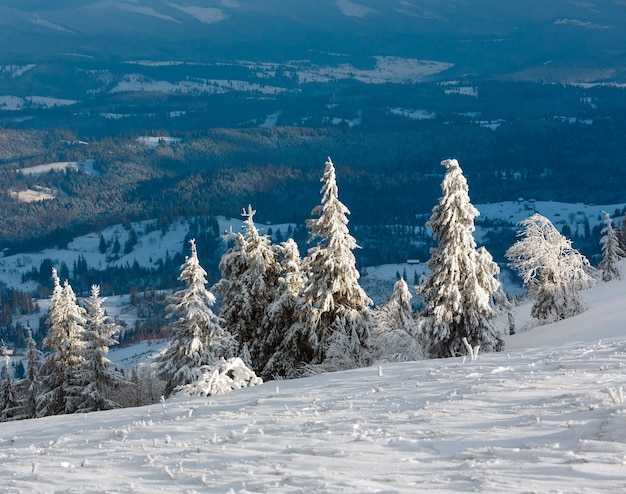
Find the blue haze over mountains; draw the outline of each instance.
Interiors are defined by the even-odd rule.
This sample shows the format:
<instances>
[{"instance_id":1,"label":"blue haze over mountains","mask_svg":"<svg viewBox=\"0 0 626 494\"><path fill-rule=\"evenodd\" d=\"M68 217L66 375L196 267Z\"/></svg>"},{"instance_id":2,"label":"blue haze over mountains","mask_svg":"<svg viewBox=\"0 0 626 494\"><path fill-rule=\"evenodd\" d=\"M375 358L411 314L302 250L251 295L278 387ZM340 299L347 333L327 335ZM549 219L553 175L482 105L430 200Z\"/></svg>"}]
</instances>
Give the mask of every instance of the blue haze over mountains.
<instances>
[{"instance_id":1,"label":"blue haze over mountains","mask_svg":"<svg viewBox=\"0 0 626 494\"><path fill-rule=\"evenodd\" d=\"M593 70L604 71L604 77L624 79L626 62L626 1L604 0L592 2L526 0L517 2L494 0L403 1L393 0L324 0L312 2L308 0L279 1L275 0L171 1L158 0L90 1L69 0L53 2L4 0L0 9L0 37L4 62L12 60L47 61L67 58L69 54L95 57L102 60L142 58L166 60L228 60L240 58L280 62L296 58L314 58L324 53L348 54L355 61L365 63L370 55L391 55L443 61L456 64L447 77L469 73L495 77L547 80L587 79Z\"/></svg>"}]
</instances>

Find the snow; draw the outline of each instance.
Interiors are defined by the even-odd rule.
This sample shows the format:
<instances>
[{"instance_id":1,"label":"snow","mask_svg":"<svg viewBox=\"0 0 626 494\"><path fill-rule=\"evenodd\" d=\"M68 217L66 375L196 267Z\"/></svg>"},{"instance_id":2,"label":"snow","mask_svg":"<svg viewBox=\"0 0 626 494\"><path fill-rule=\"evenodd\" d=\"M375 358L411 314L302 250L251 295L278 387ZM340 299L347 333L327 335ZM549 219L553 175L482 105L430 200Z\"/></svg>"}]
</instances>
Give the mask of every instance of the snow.
<instances>
[{"instance_id":1,"label":"snow","mask_svg":"<svg viewBox=\"0 0 626 494\"><path fill-rule=\"evenodd\" d=\"M502 119L501 119L498 119L494 120L476 121L480 126L494 131L501 125L507 121Z\"/></svg>"},{"instance_id":2,"label":"snow","mask_svg":"<svg viewBox=\"0 0 626 494\"><path fill-rule=\"evenodd\" d=\"M78 102L77 100L73 100L56 98L39 96L29 96L24 98L31 103L33 108L51 108L61 106L67 106L72 105Z\"/></svg>"},{"instance_id":3,"label":"snow","mask_svg":"<svg viewBox=\"0 0 626 494\"><path fill-rule=\"evenodd\" d=\"M12 111L21 110L24 102L22 98L14 96L8 95L0 95L0 110L8 110Z\"/></svg>"},{"instance_id":4,"label":"snow","mask_svg":"<svg viewBox=\"0 0 626 494\"><path fill-rule=\"evenodd\" d=\"M20 202L35 202L44 200L49 199L54 199L56 196L51 189L47 188L41 188L41 190L36 190L28 189L21 191L15 192L11 192L12 196L17 198Z\"/></svg>"},{"instance_id":5,"label":"snow","mask_svg":"<svg viewBox=\"0 0 626 494\"><path fill-rule=\"evenodd\" d=\"M272 127L277 125L278 119L282 113L282 109L272 114L267 115L266 118L262 124L260 124L260 127Z\"/></svg>"},{"instance_id":6,"label":"snow","mask_svg":"<svg viewBox=\"0 0 626 494\"><path fill-rule=\"evenodd\" d=\"M377 11L369 7L353 2L349 0L337 0L337 4L343 15L350 17L353 17L361 19L373 14Z\"/></svg>"},{"instance_id":7,"label":"snow","mask_svg":"<svg viewBox=\"0 0 626 494\"><path fill-rule=\"evenodd\" d=\"M436 114L432 112L425 110L416 110L400 108L394 108L389 110L391 114L401 116L413 120L419 120L432 119L436 118Z\"/></svg>"},{"instance_id":8,"label":"snow","mask_svg":"<svg viewBox=\"0 0 626 494\"><path fill-rule=\"evenodd\" d=\"M138 408L52 417L0 424L3 488L12 493L97 492L151 493L155 492L337 492L355 493L376 492L565 492L580 493L621 492L626 482L626 408L620 398L626 361L626 337L623 333L625 281L603 283L585 294L591 309L578 317L507 338L506 352L479 355L475 362L460 358L389 364L289 381L276 381L210 398L175 397L162 403Z\"/></svg>"},{"instance_id":9,"label":"snow","mask_svg":"<svg viewBox=\"0 0 626 494\"><path fill-rule=\"evenodd\" d=\"M220 9L216 8L211 8L192 6L185 7L174 3L168 3L168 5L181 11L193 17L202 23L207 24L211 24L226 20L230 17Z\"/></svg>"},{"instance_id":10,"label":"snow","mask_svg":"<svg viewBox=\"0 0 626 494\"><path fill-rule=\"evenodd\" d=\"M456 86L452 88L443 90L447 94L456 94L468 96L478 98L478 87L462 86Z\"/></svg>"},{"instance_id":11,"label":"snow","mask_svg":"<svg viewBox=\"0 0 626 494\"><path fill-rule=\"evenodd\" d=\"M285 63L240 61L234 63L249 70L252 77L259 79L274 79L279 68L283 71L284 75L301 84L322 83L339 80L354 80L369 84L399 83L399 84L420 82L448 69L454 65L446 62L389 56L376 56L372 58L375 66L371 69L359 69L347 63L323 66L313 64L308 60L293 60ZM125 74L109 91L111 93L135 91L192 94L221 94L229 91L250 92L272 95L299 90L244 80L211 79L195 77L187 77L183 80L175 81L157 80L135 73ZM218 22L217 14L212 11L220 9L193 7L184 7L185 12L212 22ZM159 67L159 66L198 65L198 63L190 63L173 60L154 61L150 60L133 60L125 63L132 64ZM477 96L475 88L455 88L450 91ZM109 118L122 118L125 114L104 114ZM366 8L355 3L344 1L352 7ZM221 63L206 63L201 65L218 67Z\"/></svg>"},{"instance_id":12,"label":"snow","mask_svg":"<svg viewBox=\"0 0 626 494\"><path fill-rule=\"evenodd\" d=\"M287 91L285 88L274 86L261 85L257 83L252 83L245 81L195 78L173 83L168 81L156 81L137 74L128 74L110 90L110 93L137 91L192 94L202 93L211 94L220 94L228 91L251 92L259 92L263 94L276 94Z\"/></svg>"},{"instance_id":13,"label":"snow","mask_svg":"<svg viewBox=\"0 0 626 494\"><path fill-rule=\"evenodd\" d=\"M21 76L28 71L36 67L36 64L17 65L13 64L14 65L8 65L0 66L0 72L5 73L11 74L13 78Z\"/></svg>"},{"instance_id":14,"label":"snow","mask_svg":"<svg viewBox=\"0 0 626 494\"><path fill-rule=\"evenodd\" d=\"M570 19L565 18L554 21L554 25L564 25L584 28L585 29L600 29L602 30L607 29L611 29L612 26L608 25L604 25L598 24L588 21L583 21L576 19Z\"/></svg>"},{"instance_id":15,"label":"snow","mask_svg":"<svg viewBox=\"0 0 626 494\"><path fill-rule=\"evenodd\" d=\"M168 15L161 13L154 9L150 7L146 7L138 5L134 5L130 3L119 2L115 5L121 10L122 10L139 14L154 17L163 20L176 23L181 23L178 20Z\"/></svg>"},{"instance_id":16,"label":"snow","mask_svg":"<svg viewBox=\"0 0 626 494\"><path fill-rule=\"evenodd\" d=\"M515 224L527 218L536 212L546 217L560 230L562 226L566 224L570 226L573 234L581 227L581 234L583 222L588 221L591 229L597 225L603 225L604 212L611 214L626 207L625 203L602 205L575 203L577 204L549 201L536 201L532 199L520 199L516 201L510 201L497 203L479 204L474 206L481 212L477 223L487 218L492 219L503 219Z\"/></svg>"},{"instance_id":17,"label":"snow","mask_svg":"<svg viewBox=\"0 0 626 494\"><path fill-rule=\"evenodd\" d=\"M39 175L53 170L58 171L63 171L69 168L75 170L82 169L88 173L96 175L97 173L94 168L95 162L93 158L80 161L60 162L49 163L18 169L19 172L25 175Z\"/></svg>"},{"instance_id":18,"label":"snow","mask_svg":"<svg viewBox=\"0 0 626 494\"><path fill-rule=\"evenodd\" d=\"M38 96L27 96L24 98L9 95L0 96L0 110L8 110L15 111L24 109L24 107L45 109L63 106L69 106L78 102L75 100L63 99L50 97ZM23 69L15 73L21 74L29 69Z\"/></svg>"},{"instance_id":19,"label":"snow","mask_svg":"<svg viewBox=\"0 0 626 494\"><path fill-rule=\"evenodd\" d=\"M166 136L141 136L137 138L138 142L152 149L157 148L161 144L171 145L182 142L182 138L178 138Z\"/></svg>"},{"instance_id":20,"label":"snow","mask_svg":"<svg viewBox=\"0 0 626 494\"><path fill-rule=\"evenodd\" d=\"M370 84L399 83L411 83L423 81L429 76L442 72L450 68L453 64L435 61L386 56L374 56L375 64L374 69L358 69L348 64L341 64L335 67L329 66L319 66L294 62L285 66L287 72L292 71L297 75L299 83L326 82L339 79L351 79Z\"/></svg>"}]
</instances>

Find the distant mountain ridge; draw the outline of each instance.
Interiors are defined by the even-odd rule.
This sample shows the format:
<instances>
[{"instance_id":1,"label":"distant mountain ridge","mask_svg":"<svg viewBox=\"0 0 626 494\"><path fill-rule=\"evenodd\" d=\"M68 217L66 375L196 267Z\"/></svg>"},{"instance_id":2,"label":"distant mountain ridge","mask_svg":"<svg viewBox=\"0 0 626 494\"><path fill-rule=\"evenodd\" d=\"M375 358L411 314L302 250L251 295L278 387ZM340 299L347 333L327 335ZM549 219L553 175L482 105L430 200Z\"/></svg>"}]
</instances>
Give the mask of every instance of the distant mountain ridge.
<instances>
[{"instance_id":1,"label":"distant mountain ridge","mask_svg":"<svg viewBox=\"0 0 626 494\"><path fill-rule=\"evenodd\" d=\"M342 54L363 63L373 56L399 56L453 63L455 75L472 74L490 77L541 80L625 80L626 54L626 1L602 0L591 4L564 0L507 2L492 0L409 1L353 0L321 0L314 3L304 0L214 0L199 2L195 0L104 0L44 2L20 2L8 0L0 8L0 41L3 47L0 63L90 57L95 60L144 58L156 60L231 60L245 58L256 61L282 61L315 57L322 53Z\"/></svg>"}]
</instances>

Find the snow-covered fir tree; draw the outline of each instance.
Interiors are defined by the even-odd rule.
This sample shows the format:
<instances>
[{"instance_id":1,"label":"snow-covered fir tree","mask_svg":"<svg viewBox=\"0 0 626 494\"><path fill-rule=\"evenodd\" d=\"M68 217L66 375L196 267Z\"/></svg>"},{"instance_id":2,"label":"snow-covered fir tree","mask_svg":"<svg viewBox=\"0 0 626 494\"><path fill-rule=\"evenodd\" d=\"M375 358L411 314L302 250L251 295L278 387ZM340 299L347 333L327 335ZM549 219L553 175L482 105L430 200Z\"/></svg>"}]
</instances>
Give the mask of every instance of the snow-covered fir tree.
<instances>
[{"instance_id":1,"label":"snow-covered fir tree","mask_svg":"<svg viewBox=\"0 0 626 494\"><path fill-rule=\"evenodd\" d=\"M544 324L564 319L583 312L585 308L580 295L581 290L591 287L595 282L589 262L584 255L572 247L572 242L559 233L549 220L537 213L519 223L522 228L518 233L519 240L507 250L506 255L512 267L518 271L524 283L531 291L536 292L536 300L531 310L531 315Z\"/></svg>"},{"instance_id":2,"label":"snow-covered fir tree","mask_svg":"<svg viewBox=\"0 0 626 494\"><path fill-rule=\"evenodd\" d=\"M297 376L303 364L310 361L313 357L306 332L303 325L298 323L298 297L307 280L302 268L302 263L298 247L293 239L289 239L275 248L280 258L281 272L277 292L277 299L270 305L267 315L268 320L266 325L269 329L267 336L267 349L276 349L268 360L261 374L262 379L289 378Z\"/></svg>"},{"instance_id":3,"label":"snow-covered fir tree","mask_svg":"<svg viewBox=\"0 0 626 494\"><path fill-rule=\"evenodd\" d=\"M128 374L128 380L131 386L123 386L116 395L116 401L123 407L133 407L156 403L159 399L165 395L165 382L159 378L158 371L158 367L147 363L138 363L131 368Z\"/></svg>"},{"instance_id":4,"label":"snow-covered fir tree","mask_svg":"<svg viewBox=\"0 0 626 494\"><path fill-rule=\"evenodd\" d=\"M626 212L621 222L621 225L616 225L615 230L616 236L618 240L620 248L626 253Z\"/></svg>"},{"instance_id":5,"label":"snow-covered fir tree","mask_svg":"<svg viewBox=\"0 0 626 494\"><path fill-rule=\"evenodd\" d=\"M246 348L250 356L250 362L254 370L258 372L262 371L275 349L268 346L267 335L269 330L267 326L267 314L269 307L276 299L276 292L281 269L277 253L271 246L268 236L260 235L253 221L255 212L250 205L243 213L245 234L230 232L228 239L235 243L223 256L219 265L222 276L221 280L212 289L222 296L223 303L219 315L224 321L224 328L236 337L242 350Z\"/></svg>"},{"instance_id":6,"label":"snow-covered fir tree","mask_svg":"<svg viewBox=\"0 0 626 494\"><path fill-rule=\"evenodd\" d=\"M1 354L3 359L3 363L1 379L2 386L0 398L0 421L5 421L14 419L14 417L18 410L18 399L15 380L10 367L10 359L6 345L2 342L0 349Z\"/></svg>"},{"instance_id":7,"label":"snow-covered fir tree","mask_svg":"<svg viewBox=\"0 0 626 494\"><path fill-rule=\"evenodd\" d=\"M478 250L473 235L475 218L480 214L470 202L468 184L456 159L447 159L441 163L447 170L442 185L443 195L435 207L428 223L438 244L431 251L431 257L427 264L430 274L423 285L418 288L422 295L424 304L422 315L424 319L424 330L428 354L434 358L455 356L466 352L463 337L474 347L479 346L482 351L500 351L504 345L501 330L496 327L494 321L495 315L494 300L501 287L496 277L500 270L484 247Z\"/></svg>"},{"instance_id":8,"label":"snow-covered fir tree","mask_svg":"<svg viewBox=\"0 0 626 494\"><path fill-rule=\"evenodd\" d=\"M329 157L324 170L321 204L313 209L312 214L318 217L306 221L311 233L311 242L318 242L309 250L305 263L307 278L299 303L300 319L308 334L313 356L311 363L319 365L326 370L337 370L365 365L369 358L367 347L371 325L371 312L369 308L372 302L358 283L359 277L353 250L359 247L349 232L347 215L351 212L339 199L335 168Z\"/></svg>"},{"instance_id":9,"label":"snow-covered fir tree","mask_svg":"<svg viewBox=\"0 0 626 494\"><path fill-rule=\"evenodd\" d=\"M610 281L614 279L621 279L620 263L620 259L626 257L625 253L620 246L616 231L613 227L611 218L609 214L605 212L604 215L605 226L601 231L602 236L600 240L602 256L602 259L598 266L601 272L603 281Z\"/></svg>"},{"instance_id":10,"label":"snow-covered fir tree","mask_svg":"<svg viewBox=\"0 0 626 494\"><path fill-rule=\"evenodd\" d=\"M405 280L401 279L395 283L393 293L387 304L378 309L374 313L375 324L372 331L370 346L372 350L373 358L380 361L405 361L423 359L423 353L420 330L411 303L412 295Z\"/></svg>"},{"instance_id":11,"label":"snow-covered fir tree","mask_svg":"<svg viewBox=\"0 0 626 494\"><path fill-rule=\"evenodd\" d=\"M41 369L41 389L37 399L38 416L54 415L75 412L80 399L81 391L78 373L83 357L84 342L82 338L85 323L84 310L78 306L75 295L68 281L61 285L57 272L54 268L52 272L54 288L51 298L52 302L47 318L48 332L42 344L49 349Z\"/></svg>"},{"instance_id":12,"label":"snow-covered fir tree","mask_svg":"<svg viewBox=\"0 0 626 494\"><path fill-rule=\"evenodd\" d=\"M205 374L212 372L211 368L224 358L233 358L237 349L237 344L231 333L224 329L219 319L211 309L217 299L207 288L206 272L199 263L195 241L190 239L191 253L181 267L180 281L184 282L184 288L174 293L168 300L169 304L166 308L167 317L173 321L171 325L173 336L167 348L159 357L159 370L161 377L166 383L165 394L168 396L182 386L196 383L201 380Z\"/></svg>"},{"instance_id":13,"label":"snow-covered fir tree","mask_svg":"<svg viewBox=\"0 0 626 494\"><path fill-rule=\"evenodd\" d=\"M82 359L77 377L80 381L81 391L80 402L76 405L77 412L86 412L119 408L120 404L112 398L119 387L126 384L122 374L113 369L113 365L107 357L110 347L119 343L114 337L120 332L120 327L108 318L102 306L105 300L100 295L100 287L92 284L90 297L84 301L85 317L85 322L83 334L84 347L81 353Z\"/></svg>"},{"instance_id":14,"label":"snow-covered fir tree","mask_svg":"<svg viewBox=\"0 0 626 494\"><path fill-rule=\"evenodd\" d=\"M37 397L40 385L39 378L41 363L40 359L42 354L37 348L37 344L33 337L31 328L27 326L26 353L22 361L26 363L26 375L18 384L20 405L18 414L16 416L17 419L25 419L34 418L37 413Z\"/></svg>"}]
</instances>

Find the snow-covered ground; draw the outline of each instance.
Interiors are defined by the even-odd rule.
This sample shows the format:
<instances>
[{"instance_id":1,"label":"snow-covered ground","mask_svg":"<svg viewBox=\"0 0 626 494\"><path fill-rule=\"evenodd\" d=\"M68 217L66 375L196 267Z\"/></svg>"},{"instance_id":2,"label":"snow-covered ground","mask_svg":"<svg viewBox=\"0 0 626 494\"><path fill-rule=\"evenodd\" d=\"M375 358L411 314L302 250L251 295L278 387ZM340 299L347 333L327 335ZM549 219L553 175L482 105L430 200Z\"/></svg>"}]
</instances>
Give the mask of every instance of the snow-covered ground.
<instances>
[{"instance_id":1,"label":"snow-covered ground","mask_svg":"<svg viewBox=\"0 0 626 494\"><path fill-rule=\"evenodd\" d=\"M95 162L93 158L80 161L57 162L42 164L18 169L17 172L27 175L39 175L53 170L58 171L63 171L69 168L72 169L81 169L91 174L97 174L94 168Z\"/></svg>"},{"instance_id":2,"label":"snow-covered ground","mask_svg":"<svg viewBox=\"0 0 626 494\"><path fill-rule=\"evenodd\" d=\"M180 492L197 493L309 492L388 493L442 492L528 492L609 493L624 492L626 485L626 408L621 391L626 383L625 281L602 283L585 294L590 309L583 315L507 338L507 349L502 353L480 354L475 362L460 358L383 365L289 381L272 382L212 398L174 398L164 403L138 408L38 419L0 424L0 469L3 493L95 492L126 493ZM527 318L528 306L518 309L519 319Z\"/></svg>"},{"instance_id":3,"label":"snow-covered ground","mask_svg":"<svg viewBox=\"0 0 626 494\"><path fill-rule=\"evenodd\" d=\"M10 95L2 95L0 98L0 110L13 110L11 111L21 110L25 108L52 108L62 106L68 106L77 103L77 100L64 99L42 96L28 96L24 98Z\"/></svg>"},{"instance_id":4,"label":"snow-covered ground","mask_svg":"<svg viewBox=\"0 0 626 494\"><path fill-rule=\"evenodd\" d=\"M132 224L138 236L138 242L130 253L113 260L109 254L102 254L99 250L100 234L111 244L116 238L123 247L130 232L121 225L115 225L94 233L79 237L69 243L67 249L48 249L37 253L17 254L0 258L0 277L8 286L24 290L35 290L34 282L22 283L22 275L40 267L43 260L49 257L57 268L63 261L70 269L80 257L84 257L89 266L104 270L109 265L126 266L136 262L143 267L153 267L168 253L172 255L183 250L184 238L190 228L187 221L174 222L165 232L148 228L151 220ZM584 234L585 220L592 227L602 224L602 211L613 213L624 208L626 204L598 205L573 204L521 199L517 201L474 205L480 211L475 237L479 243L488 229L479 225L481 221L499 219L515 224L537 212L549 218L560 231L566 223L573 233ZM419 263L396 264L364 268L362 281L370 296L382 304L390 294L398 272L402 276L406 270L408 280L412 287L415 275L420 276L425 268ZM236 232L242 232L243 220L219 217L219 230L224 233L231 229ZM274 234L280 230L285 235L292 224L256 224L261 234L267 234L271 230ZM52 168L72 166L72 162L46 164L45 166L25 169L32 173L42 173ZM88 172L93 169L93 160L85 160L85 167ZM519 288L507 285L507 292L517 295ZM373 293L377 290L382 293Z\"/></svg>"}]
</instances>

